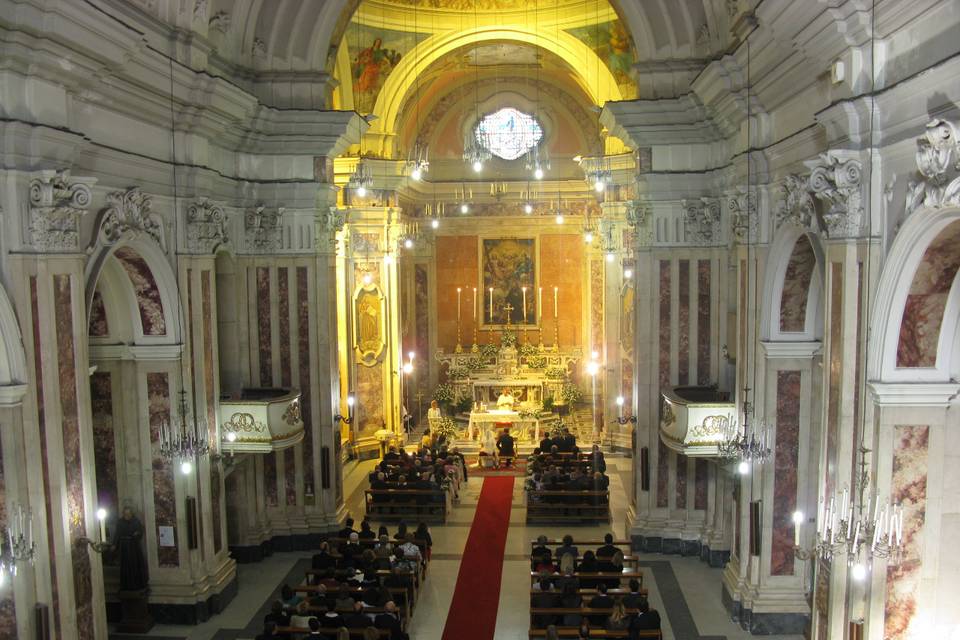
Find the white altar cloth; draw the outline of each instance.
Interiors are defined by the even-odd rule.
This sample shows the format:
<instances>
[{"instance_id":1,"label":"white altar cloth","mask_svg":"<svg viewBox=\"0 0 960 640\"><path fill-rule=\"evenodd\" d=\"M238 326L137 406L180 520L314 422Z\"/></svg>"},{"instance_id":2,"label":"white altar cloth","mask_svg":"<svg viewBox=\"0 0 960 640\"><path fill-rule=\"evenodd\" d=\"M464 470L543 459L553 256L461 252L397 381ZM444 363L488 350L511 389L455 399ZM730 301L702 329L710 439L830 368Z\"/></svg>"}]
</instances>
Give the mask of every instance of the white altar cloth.
<instances>
[{"instance_id":1,"label":"white altar cloth","mask_svg":"<svg viewBox=\"0 0 960 640\"><path fill-rule=\"evenodd\" d=\"M517 411L507 410L490 410L482 412L471 411L468 426L468 438L475 439L479 436L484 428L496 428L495 423L511 422L511 434L518 440L530 439L532 430L532 438L533 442L539 442L539 420L535 418L521 418Z\"/></svg>"}]
</instances>

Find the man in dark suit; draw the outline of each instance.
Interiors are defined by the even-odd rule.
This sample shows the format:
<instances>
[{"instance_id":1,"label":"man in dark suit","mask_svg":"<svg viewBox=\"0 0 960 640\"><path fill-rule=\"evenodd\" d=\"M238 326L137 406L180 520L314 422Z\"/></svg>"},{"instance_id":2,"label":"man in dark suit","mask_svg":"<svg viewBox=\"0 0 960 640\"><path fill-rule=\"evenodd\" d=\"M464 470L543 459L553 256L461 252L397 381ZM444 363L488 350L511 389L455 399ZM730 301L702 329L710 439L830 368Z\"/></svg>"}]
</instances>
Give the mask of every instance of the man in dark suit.
<instances>
[{"instance_id":1,"label":"man in dark suit","mask_svg":"<svg viewBox=\"0 0 960 640\"><path fill-rule=\"evenodd\" d=\"M548 578L542 578L540 581L540 587L539 591L531 595L531 608L554 608L559 606L559 594L550 591L550 582ZM533 617L533 626L539 628L544 628L556 622L555 616L538 614Z\"/></svg>"},{"instance_id":2,"label":"man in dark suit","mask_svg":"<svg viewBox=\"0 0 960 640\"><path fill-rule=\"evenodd\" d=\"M354 520L348 517L344 524L344 528L339 531L337 535L340 538L345 540L349 538L351 533L355 532L353 528L354 524Z\"/></svg>"},{"instance_id":3,"label":"man in dark suit","mask_svg":"<svg viewBox=\"0 0 960 640\"><path fill-rule=\"evenodd\" d=\"M505 428L502 435L498 440L496 446L501 460L508 458L505 466L511 466L514 455L514 438L510 435L509 430Z\"/></svg>"},{"instance_id":4,"label":"man in dark suit","mask_svg":"<svg viewBox=\"0 0 960 640\"><path fill-rule=\"evenodd\" d=\"M597 586L597 594L589 602L589 607L595 609L610 609L614 606L614 601L607 593L608 589L606 583L599 583ZM605 614L599 614L590 617L591 624L596 625L604 625L609 615Z\"/></svg>"},{"instance_id":5,"label":"man in dark suit","mask_svg":"<svg viewBox=\"0 0 960 640\"><path fill-rule=\"evenodd\" d=\"M614 537L610 532L604 535L604 544L596 550L596 555L598 559L603 558L610 559L618 549L613 543Z\"/></svg>"},{"instance_id":6,"label":"man in dark suit","mask_svg":"<svg viewBox=\"0 0 960 640\"><path fill-rule=\"evenodd\" d=\"M373 622L370 617L363 613L363 602L355 602L353 612L344 616L344 622L345 626L352 629L355 628L364 628L373 626Z\"/></svg>"},{"instance_id":7,"label":"man in dark suit","mask_svg":"<svg viewBox=\"0 0 960 640\"><path fill-rule=\"evenodd\" d=\"M636 638L635 631L658 630L662 627L659 613L655 610L650 610L648 600L644 598L640 600L638 608L640 612L631 622L629 630L632 638Z\"/></svg>"},{"instance_id":8,"label":"man in dark suit","mask_svg":"<svg viewBox=\"0 0 960 640\"><path fill-rule=\"evenodd\" d=\"M374 625L377 629L386 629L390 630L390 640L408 640L408 635L402 631L402 624L397 609L396 604L391 600L384 605L386 611L375 616Z\"/></svg>"},{"instance_id":9,"label":"man in dark suit","mask_svg":"<svg viewBox=\"0 0 960 640\"><path fill-rule=\"evenodd\" d=\"M629 585L630 593L623 597L623 602L626 609L639 609L640 602L647 599L640 593L640 584L638 580L634 578L629 581Z\"/></svg>"},{"instance_id":10,"label":"man in dark suit","mask_svg":"<svg viewBox=\"0 0 960 640\"><path fill-rule=\"evenodd\" d=\"M542 439L539 444L539 448L542 454L549 454L554 443L552 439L548 435L544 435Z\"/></svg>"},{"instance_id":11,"label":"man in dark suit","mask_svg":"<svg viewBox=\"0 0 960 640\"><path fill-rule=\"evenodd\" d=\"M538 545L534 547L531 553L531 558L534 571L538 565L552 564L552 552L550 548L546 546L548 539L545 535L539 535L537 541Z\"/></svg>"}]
</instances>

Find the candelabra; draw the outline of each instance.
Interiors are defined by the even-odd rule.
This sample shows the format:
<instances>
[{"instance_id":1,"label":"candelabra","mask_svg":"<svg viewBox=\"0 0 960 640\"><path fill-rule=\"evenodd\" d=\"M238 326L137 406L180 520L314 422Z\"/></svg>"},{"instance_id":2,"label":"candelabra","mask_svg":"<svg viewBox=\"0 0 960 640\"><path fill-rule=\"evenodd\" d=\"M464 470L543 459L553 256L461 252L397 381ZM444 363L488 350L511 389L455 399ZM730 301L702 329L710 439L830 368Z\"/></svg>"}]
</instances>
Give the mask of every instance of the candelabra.
<instances>
[{"instance_id":1,"label":"candelabra","mask_svg":"<svg viewBox=\"0 0 960 640\"><path fill-rule=\"evenodd\" d=\"M354 414L355 398L353 394L348 394L347 398L348 416L344 416L339 413L335 414L333 418L335 424L342 422L347 425L353 424L354 418Z\"/></svg>"},{"instance_id":2,"label":"candelabra","mask_svg":"<svg viewBox=\"0 0 960 640\"><path fill-rule=\"evenodd\" d=\"M81 537L77 539L77 544L81 546L87 546L96 553L101 554L112 546L107 542L106 525L107 511L103 508L99 508L95 514L99 523L99 541L94 541L86 537Z\"/></svg>"},{"instance_id":3,"label":"candelabra","mask_svg":"<svg viewBox=\"0 0 960 640\"><path fill-rule=\"evenodd\" d=\"M623 396L619 396L616 398L616 402L618 409L618 416L612 421L622 426L628 423L637 424L637 417L633 415L627 416L623 415L624 400Z\"/></svg>"},{"instance_id":4,"label":"candelabra","mask_svg":"<svg viewBox=\"0 0 960 640\"><path fill-rule=\"evenodd\" d=\"M13 505L11 512L8 516L8 524L6 530L6 536L0 540L0 587L4 583L7 575L17 576L17 563L25 561L32 563L35 556L36 547L32 533L32 511L23 509L20 505Z\"/></svg>"},{"instance_id":5,"label":"candelabra","mask_svg":"<svg viewBox=\"0 0 960 640\"><path fill-rule=\"evenodd\" d=\"M190 413L187 400L187 392L183 389L179 390L178 410L178 422L174 425L165 419L160 425L160 454L169 461L180 460L182 473L188 474L192 469L193 461L210 453L210 448L207 438L207 426L205 421L197 418Z\"/></svg>"},{"instance_id":6,"label":"candelabra","mask_svg":"<svg viewBox=\"0 0 960 640\"><path fill-rule=\"evenodd\" d=\"M367 191L373 186L373 177L369 166L361 158L356 167L355 171L351 176L348 183L348 187L354 190L358 196L363 197L367 195Z\"/></svg>"},{"instance_id":7,"label":"candelabra","mask_svg":"<svg viewBox=\"0 0 960 640\"><path fill-rule=\"evenodd\" d=\"M741 474L748 473L751 463L761 464L767 460L772 452L769 443L769 429L763 421L758 422L751 431L749 419L753 412L753 404L748 400L743 401L743 428L742 433L734 421L733 416L729 416L724 426L723 439L718 445L718 454L720 458L737 462L738 470ZM745 398L749 396L750 387L744 389Z\"/></svg>"},{"instance_id":8,"label":"candelabra","mask_svg":"<svg viewBox=\"0 0 960 640\"><path fill-rule=\"evenodd\" d=\"M869 490L869 474L866 454L871 451L862 445L858 449L860 456L854 496L847 487L840 495L820 499L818 511L818 528L813 549L802 548L800 544L800 526L803 520L802 511L794 512L793 519L795 524L794 555L803 561L816 557L831 562L838 554L845 553L854 579L861 580L865 578L874 559L884 559L894 565L900 563L903 541L903 510L901 505L881 504L877 494Z\"/></svg>"},{"instance_id":9,"label":"candelabra","mask_svg":"<svg viewBox=\"0 0 960 640\"><path fill-rule=\"evenodd\" d=\"M474 135L468 132L465 136L465 142L463 156L463 160L472 167L475 172L481 172L483 163L491 159L492 155L486 148L479 143Z\"/></svg>"},{"instance_id":10,"label":"candelabra","mask_svg":"<svg viewBox=\"0 0 960 640\"><path fill-rule=\"evenodd\" d=\"M428 172L429 168L429 150L427 145L423 145L418 141L415 146L412 153L411 159L408 160L408 165L410 169L410 176L413 180L418 181L422 179L424 174Z\"/></svg>"}]
</instances>

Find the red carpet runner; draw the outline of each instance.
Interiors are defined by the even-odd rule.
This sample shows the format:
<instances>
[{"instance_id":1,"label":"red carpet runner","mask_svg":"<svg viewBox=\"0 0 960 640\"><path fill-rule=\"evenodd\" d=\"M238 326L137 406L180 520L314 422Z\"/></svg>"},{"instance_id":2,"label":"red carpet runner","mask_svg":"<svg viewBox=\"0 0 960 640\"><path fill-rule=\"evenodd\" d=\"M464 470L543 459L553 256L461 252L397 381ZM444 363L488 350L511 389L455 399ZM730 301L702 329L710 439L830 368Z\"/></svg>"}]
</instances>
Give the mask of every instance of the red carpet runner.
<instances>
[{"instance_id":1,"label":"red carpet runner","mask_svg":"<svg viewBox=\"0 0 960 640\"><path fill-rule=\"evenodd\" d=\"M509 523L514 481L513 476L497 476L484 479L475 515L464 550L455 590L443 633L442 640L492 640L495 632L505 545Z\"/></svg>"}]
</instances>

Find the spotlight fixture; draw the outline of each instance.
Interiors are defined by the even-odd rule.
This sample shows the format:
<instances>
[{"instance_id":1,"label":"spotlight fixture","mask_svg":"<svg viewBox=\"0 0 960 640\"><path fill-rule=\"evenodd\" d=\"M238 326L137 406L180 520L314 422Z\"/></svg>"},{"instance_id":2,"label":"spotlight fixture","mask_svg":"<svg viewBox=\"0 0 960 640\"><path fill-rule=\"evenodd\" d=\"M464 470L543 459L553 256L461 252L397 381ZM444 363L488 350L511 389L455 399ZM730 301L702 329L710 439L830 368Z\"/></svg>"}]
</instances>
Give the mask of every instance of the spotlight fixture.
<instances>
[{"instance_id":1,"label":"spotlight fixture","mask_svg":"<svg viewBox=\"0 0 960 640\"><path fill-rule=\"evenodd\" d=\"M606 261L611 263L615 260L615 256L614 252L610 251L609 250L606 254Z\"/></svg>"},{"instance_id":2,"label":"spotlight fixture","mask_svg":"<svg viewBox=\"0 0 960 640\"><path fill-rule=\"evenodd\" d=\"M339 412L333 416L334 423L338 424L341 422L348 425L352 424L354 419L354 408L356 403L355 396L351 393L347 395L346 402L348 409L348 416L342 416Z\"/></svg>"},{"instance_id":3,"label":"spotlight fixture","mask_svg":"<svg viewBox=\"0 0 960 640\"><path fill-rule=\"evenodd\" d=\"M422 171L419 166L415 166L412 170L410 176L414 180L419 182L422 178Z\"/></svg>"},{"instance_id":4,"label":"spotlight fixture","mask_svg":"<svg viewBox=\"0 0 960 640\"><path fill-rule=\"evenodd\" d=\"M534 178L538 180L542 179L544 175L544 170L539 166L535 168L534 173Z\"/></svg>"},{"instance_id":5,"label":"spotlight fixture","mask_svg":"<svg viewBox=\"0 0 960 640\"><path fill-rule=\"evenodd\" d=\"M183 475L188 475L192 472L193 468L192 462L186 460L181 463L180 469Z\"/></svg>"},{"instance_id":6,"label":"spotlight fixture","mask_svg":"<svg viewBox=\"0 0 960 640\"><path fill-rule=\"evenodd\" d=\"M402 370L404 374L409 374L413 372L413 366L412 362L407 362L402 365Z\"/></svg>"},{"instance_id":7,"label":"spotlight fixture","mask_svg":"<svg viewBox=\"0 0 960 640\"><path fill-rule=\"evenodd\" d=\"M864 581L867 575L867 570L864 564L860 563L857 563L852 566L851 573L852 578L856 581L860 582Z\"/></svg>"},{"instance_id":8,"label":"spotlight fixture","mask_svg":"<svg viewBox=\"0 0 960 640\"><path fill-rule=\"evenodd\" d=\"M594 182L594 190L599 193L604 191L605 189L605 182L599 179Z\"/></svg>"},{"instance_id":9,"label":"spotlight fixture","mask_svg":"<svg viewBox=\"0 0 960 640\"><path fill-rule=\"evenodd\" d=\"M750 470L750 464L746 461L741 461L738 465L737 470L740 475L747 475Z\"/></svg>"},{"instance_id":10,"label":"spotlight fixture","mask_svg":"<svg viewBox=\"0 0 960 640\"><path fill-rule=\"evenodd\" d=\"M362 281L365 286L369 286L372 282L372 275L369 273L364 273L362 277Z\"/></svg>"},{"instance_id":11,"label":"spotlight fixture","mask_svg":"<svg viewBox=\"0 0 960 640\"><path fill-rule=\"evenodd\" d=\"M393 254L388 253L384 255L384 260L385 264L390 265L394 263L394 258Z\"/></svg>"},{"instance_id":12,"label":"spotlight fixture","mask_svg":"<svg viewBox=\"0 0 960 640\"><path fill-rule=\"evenodd\" d=\"M356 191L357 195L361 197L365 197L367 193L367 189L363 186L357 186Z\"/></svg>"},{"instance_id":13,"label":"spotlight fixture","mask_svg":"<svg viewBox=\"0 0 960 640\"><path fill-rule=\"evenodd\" d=\"M473 171L478 173L482 171L483 165L481 161L477 160L475 160L472 164Z\"/></svg>"},{"instance_id":14,"label":"spotlight fixture","mask_svg":"<svg viewBox=\"0 0 960 640\"><path fill-rule=\"evenodd\" d=\"M237 439L237 433L234 431L228 431L225 436L228 443L234 443Z\"/></svg>"}]
</instances>

